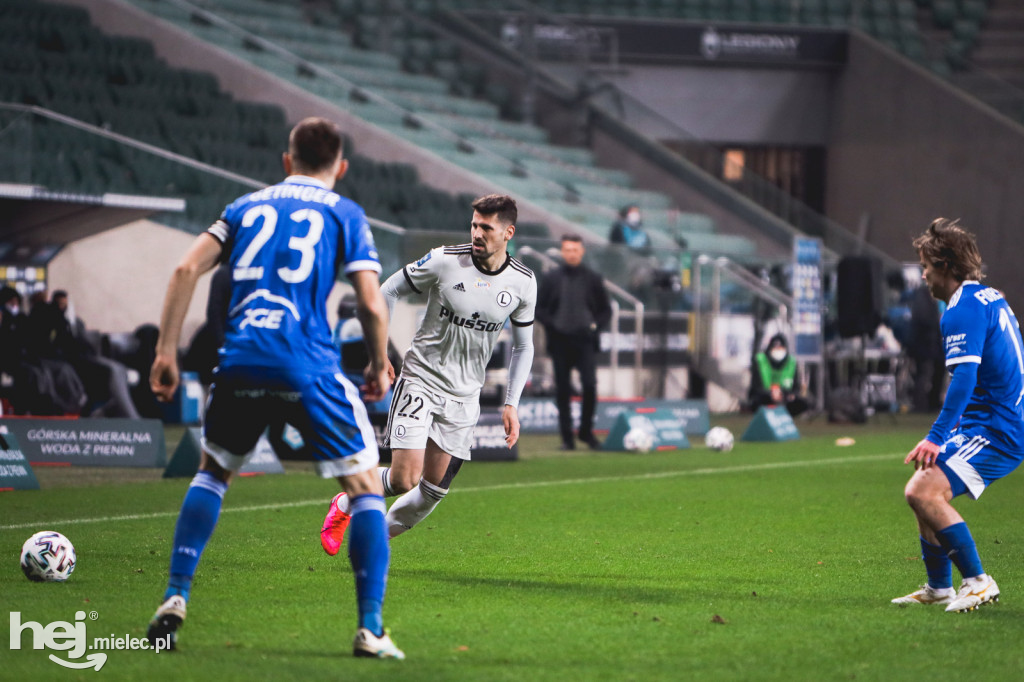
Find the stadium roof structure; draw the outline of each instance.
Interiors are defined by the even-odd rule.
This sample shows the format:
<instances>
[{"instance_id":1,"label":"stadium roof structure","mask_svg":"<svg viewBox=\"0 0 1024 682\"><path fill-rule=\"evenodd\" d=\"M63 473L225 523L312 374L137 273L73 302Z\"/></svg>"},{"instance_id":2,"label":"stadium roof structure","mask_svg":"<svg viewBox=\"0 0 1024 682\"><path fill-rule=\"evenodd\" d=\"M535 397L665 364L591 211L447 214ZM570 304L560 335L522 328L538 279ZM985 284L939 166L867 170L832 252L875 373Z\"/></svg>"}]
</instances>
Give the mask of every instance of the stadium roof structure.
<instances>
[{"instance_id":1,"label":"stadium roof structure","mask_svg":"<svg viewBox=\"0 0 1024 682\"><path fill-rule=\"evenodd\" d=\"M186 206L185 199L108 193L100 195L57 192L33 185L0 182L0 241L15 244L41 244L68 243L161 212L183 212Z\"/></svg>"}]
</instances>

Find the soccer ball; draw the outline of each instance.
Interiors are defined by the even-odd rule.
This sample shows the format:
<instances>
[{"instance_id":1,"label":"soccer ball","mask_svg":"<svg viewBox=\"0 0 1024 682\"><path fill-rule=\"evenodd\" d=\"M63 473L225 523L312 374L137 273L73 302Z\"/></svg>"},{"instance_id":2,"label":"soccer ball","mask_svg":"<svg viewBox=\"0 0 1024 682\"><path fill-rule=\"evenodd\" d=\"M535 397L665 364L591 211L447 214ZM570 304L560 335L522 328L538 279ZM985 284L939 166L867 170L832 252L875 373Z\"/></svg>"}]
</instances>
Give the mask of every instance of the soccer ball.
<instances>
[{"instance_id":1,"label":"soccer ball","mask_svg":"<svg viewBox=\"0 0 1024 682\"><path fill-rule=\"evenodd\" d=\"M655 436L649 429L641 427L634 427L629 430L623 438L623 445L626 450L636 452L649 452L654 446Z\"/></svg>"},{"instance_id":2,"label":"soccer ball","mask_svg":"<svg viewBox=\"0 0 1024 682\"><path fill-rule=\"evenodd\" d=\"M731 451L734 445L734 438L732 433L724 427L717 426L710 429L705 436L705 445L711 449L720 452L727 452Z\"/></svg>"},{"instance_id":3,"label":"soccer ball","mask_svg":"<svg viewBox=\"0 0 1024 682\"><path fill-rule=\"evenodd\" d=\"M76 563L76 552L71 542L63 535L54 531L42 531L34 534L23 544L20 560L21 567L26 577L35 582L61 582L66 580L74 570Z\"/></svg>"}]
</instances>

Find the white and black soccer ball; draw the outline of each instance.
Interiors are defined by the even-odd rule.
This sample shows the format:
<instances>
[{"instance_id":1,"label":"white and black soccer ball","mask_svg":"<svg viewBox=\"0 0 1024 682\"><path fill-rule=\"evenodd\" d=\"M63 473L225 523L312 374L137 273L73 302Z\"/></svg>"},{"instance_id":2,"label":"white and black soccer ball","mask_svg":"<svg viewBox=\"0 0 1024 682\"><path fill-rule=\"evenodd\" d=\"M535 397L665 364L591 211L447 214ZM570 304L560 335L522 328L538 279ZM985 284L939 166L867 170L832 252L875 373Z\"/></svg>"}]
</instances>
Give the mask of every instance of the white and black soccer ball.
<instances>
[{"instance_id":1,"label":"white and black soccer ball","mask_svg":"<svg viewBox=\"0 0 1024 682\"><path fill-rule=\"evenodd\" d=\"M715 426L709 430L705 436L705 445L710 449L719 452L728 452L732 450L734 445L734 439L733 435L727 428L720 426Z\"/></svg>"},{"instance_id":2,"label":"white and black soccer ball","mask_svg":"<svg viewBox=\"0 0 1024 682\"><path fill-rule=\"evenodd\" d=\"M642 427L636 427L629 429L623 438L623 446L627 451L636 452L648 452L652 450L655 443L655 437L653 433L650 429Z\"/></svg>"},{"instance_id":3,"label":"white and black soccer ball","mask_svg":"<svg viewBox=\"0 0 1024 682\"><path fill-rule=\"evenodd\" d=\"M77 559L75 550L71 542L63 534L53 531L41 531L32 535L24 544L21 551L20 564L25 576L36 582L61 582L67 580L75 568Z\"/></svg>"}]
</instances>

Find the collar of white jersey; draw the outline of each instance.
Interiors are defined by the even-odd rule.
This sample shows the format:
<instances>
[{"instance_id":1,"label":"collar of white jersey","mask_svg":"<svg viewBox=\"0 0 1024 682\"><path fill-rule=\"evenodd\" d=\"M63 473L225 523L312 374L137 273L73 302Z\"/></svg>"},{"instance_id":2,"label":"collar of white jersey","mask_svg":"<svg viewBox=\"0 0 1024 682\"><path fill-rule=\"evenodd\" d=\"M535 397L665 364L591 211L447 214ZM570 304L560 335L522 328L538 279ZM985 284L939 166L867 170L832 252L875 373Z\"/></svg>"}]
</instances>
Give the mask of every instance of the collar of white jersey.
<instances>
[{"instance_id":1,"label":"collar of white jersey","mask_svg":"<svg viewBox=\"0 0 1024 682\"><path fill-rule=\"evenodd\" d=\"M476 258L471 255L471 260L475 268L480 272L486 275L497 275L503 272L507 268L511 261L511 254L506 251L506 258L496 270L489 270L482 265Z\"/></svg>"},{"instance_id":2,"label":"collar of white jersey","mask_svg":"<svg viewBox=\"0 0 1024 682\"><path fill-rule=\"evenodd\" d=\"M292 184L314 185L329 190L333 189L319 179L309 176L296 174L289 176L282 182Z\"/></svg>"}]
</instances>

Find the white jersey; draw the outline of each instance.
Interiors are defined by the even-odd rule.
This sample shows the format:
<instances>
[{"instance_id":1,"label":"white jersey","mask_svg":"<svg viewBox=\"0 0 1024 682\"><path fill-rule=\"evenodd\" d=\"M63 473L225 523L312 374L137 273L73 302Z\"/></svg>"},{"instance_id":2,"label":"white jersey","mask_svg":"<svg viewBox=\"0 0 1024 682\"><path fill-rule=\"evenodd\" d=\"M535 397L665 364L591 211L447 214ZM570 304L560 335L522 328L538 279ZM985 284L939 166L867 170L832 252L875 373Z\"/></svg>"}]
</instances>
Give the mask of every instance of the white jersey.
<instances>
[{"instance_id":1,"label":"white jersey","mask_svg":"<svg viewBox=\"0 0 1024 682\"><path fill-rule=\"evenodd\" d=\"M471 244L435 248L418 261L404 267L403 272L406 282L416 293L427 293L427 310L404 359L403 374L442 394L458 399L478 398L484 382L486 368L499 335L507 320L517 326L533 325L536 303L537 281L532 271L520 261L510 256L496 271L483 270L473 259Z\"/></svg>"}]
</instances>

